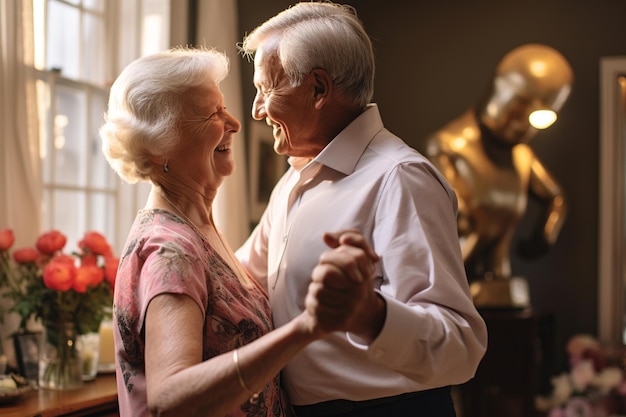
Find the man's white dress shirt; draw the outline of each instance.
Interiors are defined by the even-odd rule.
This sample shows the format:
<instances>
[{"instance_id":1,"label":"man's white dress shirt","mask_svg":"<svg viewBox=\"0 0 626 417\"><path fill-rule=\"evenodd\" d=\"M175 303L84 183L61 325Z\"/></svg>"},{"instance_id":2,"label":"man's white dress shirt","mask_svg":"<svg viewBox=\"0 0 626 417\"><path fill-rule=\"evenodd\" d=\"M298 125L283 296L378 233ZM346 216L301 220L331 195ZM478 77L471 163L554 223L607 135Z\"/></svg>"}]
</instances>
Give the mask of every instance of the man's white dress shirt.
<instances>
[{"instance_id":1,"label":"man's white dress shirt","mask_svg":"<svg viewBox=\"0 0 626 417\"><path fill-rule=\"evenodd\" d=\"M474 306L470 296L459 245L456 218L457 203L454 191L428 160L384 128L377 106L371 103L368 109L343 130L314 160L298 170L292 166L276 186L259 224L237 254L253 275L268 286L275 327L281 326L302 312L311 274L321 253L329 248L322 241L322 232L353 228L361 231L381 258L378 262L374 286L386 300L387 312L385 324L379 336L369 345L362 345L353 335L337 332L311 344L283 369L283 383L293 404L306 405L334 399L365 400L466 382L473 376L487 346L486 326ZM288 207L290 192L297 184L297 190L292 198L292 208Z\"/></svg>"}]
</instances>

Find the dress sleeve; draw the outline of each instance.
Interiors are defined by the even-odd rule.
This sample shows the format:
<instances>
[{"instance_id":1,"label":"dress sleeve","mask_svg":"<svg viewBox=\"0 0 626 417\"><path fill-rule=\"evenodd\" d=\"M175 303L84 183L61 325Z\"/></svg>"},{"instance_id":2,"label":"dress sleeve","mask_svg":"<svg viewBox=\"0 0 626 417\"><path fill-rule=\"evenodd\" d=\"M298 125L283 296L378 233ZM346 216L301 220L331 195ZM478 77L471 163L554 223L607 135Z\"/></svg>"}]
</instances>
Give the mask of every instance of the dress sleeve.
<instances>
[{"instance_id":1,"label":"dress sleeve","mask_svg":"<svg viewBox=\"0 0 626 417\"><path fill-rule=\"evenodd\" d=\"M140 299L141 323L143 323L148 305L154 297L166 293L187 295L196 302L202 315L205 316L208 300L206 267L208 260L208 254L200 239L195 237L195 233L186 231L175 232L170 230L154 231L152 236L146 242L144 246L145 263L140 272L141 276L139 280L140 286L139 293ZM185 224L180 227L187 227Z\"/></svg>"}]
</instances>

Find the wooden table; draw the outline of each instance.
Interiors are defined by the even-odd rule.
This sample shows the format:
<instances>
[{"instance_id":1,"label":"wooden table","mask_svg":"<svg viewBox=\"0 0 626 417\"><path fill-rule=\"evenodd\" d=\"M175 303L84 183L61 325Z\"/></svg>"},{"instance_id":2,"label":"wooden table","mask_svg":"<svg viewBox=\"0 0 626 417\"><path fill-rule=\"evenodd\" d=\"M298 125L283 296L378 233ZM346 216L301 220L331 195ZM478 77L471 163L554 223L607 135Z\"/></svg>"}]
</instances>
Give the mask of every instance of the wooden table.
<instances>
[{"instance_id":1,"label":"wooden table","mask_svg":"<svg viewBox=\"0 0 626 417\"><path fill-rule=\"evenodd\" d=\"M42 389L31 392L15 402L7 404L0 404L0 416L5 417L46 417L69 416L73 417L84 416L119 417L117 398L117 388L114 374L100 375L93 381L87 382L78 390L59 391Z\"/></svg>"}]
</instances>

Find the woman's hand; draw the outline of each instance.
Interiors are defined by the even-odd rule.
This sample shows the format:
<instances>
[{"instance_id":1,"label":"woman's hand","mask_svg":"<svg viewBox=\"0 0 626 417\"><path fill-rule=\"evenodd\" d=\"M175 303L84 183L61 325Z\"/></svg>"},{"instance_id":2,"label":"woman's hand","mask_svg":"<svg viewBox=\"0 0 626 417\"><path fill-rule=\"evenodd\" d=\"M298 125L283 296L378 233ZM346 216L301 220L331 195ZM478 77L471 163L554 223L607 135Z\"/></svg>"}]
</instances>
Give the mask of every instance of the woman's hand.
<instances>
[{"instance_id":1,"label":"woman's hand","mask_svg":"<svg viewBox=\"0 0 626 417\"><path fill-rule=\"evenodd\" d=\"M384 324L385 310L384 300L374 291L372 283L375 271L375 265L379 258L362 234L357 230L350 229L324 234L324 241L331 248L323 253L312 273L312 279L305 302L305 310L314 320L314 330L323 334L335 331L349 331L369 340L375 338Z\"/></svg>"}]
</instances>

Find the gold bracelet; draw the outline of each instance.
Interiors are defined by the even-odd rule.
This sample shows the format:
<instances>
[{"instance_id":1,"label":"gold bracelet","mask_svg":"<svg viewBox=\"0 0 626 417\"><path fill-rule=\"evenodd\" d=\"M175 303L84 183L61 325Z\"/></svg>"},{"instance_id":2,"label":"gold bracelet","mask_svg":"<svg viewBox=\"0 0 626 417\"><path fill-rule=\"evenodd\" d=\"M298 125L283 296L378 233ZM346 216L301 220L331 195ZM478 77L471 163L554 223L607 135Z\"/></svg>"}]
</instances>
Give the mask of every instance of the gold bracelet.
<instances>
[{"instance_id":1,"label":"gold bracelet","mask_svg":"<svg viewBox=\"0 0 626 417\"><path fill-rule=\"evenodd\" d=\"M238 349L233 350L233 361L235 365L236 370L239 383L242 389L247 392L251 395L250 400L249 398L250 403L254 404L258 402L259 396L259 392L255 393L250 389L249 389L244 380L242 376L239 364L238 353Z\"/></svg>"}]
</instances>

